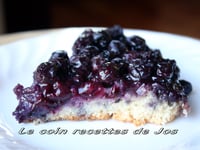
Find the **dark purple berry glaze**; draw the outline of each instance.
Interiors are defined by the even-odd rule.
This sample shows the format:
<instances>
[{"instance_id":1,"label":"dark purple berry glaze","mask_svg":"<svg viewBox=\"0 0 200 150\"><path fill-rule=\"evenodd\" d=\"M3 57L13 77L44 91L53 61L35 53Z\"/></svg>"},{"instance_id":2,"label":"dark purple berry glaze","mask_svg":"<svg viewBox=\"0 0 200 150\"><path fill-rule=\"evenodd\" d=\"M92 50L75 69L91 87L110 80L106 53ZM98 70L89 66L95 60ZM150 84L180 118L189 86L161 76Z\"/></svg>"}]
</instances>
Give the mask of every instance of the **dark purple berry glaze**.
<instances>
[{"instance_id":1,"label":"dark purple berry glaze","mask_svg":"<svg viewBox=\"0 0 200 150\"><path fill-rule=\"evenodd\" d=\"M138 36L126 37L123 32L122 28L119 26L115 26L95 33L92 29L83 32L81 36L76 40L73 46L73 55L69 58L66 52L62 50L54 52L48 61L40 64L33 74L34 83L29 87L25 88L19 84L14 88L14 91L17 96L19 103L13 114L19 122L24 122L31 121L38 118L43 119L47 113L56 111L61 105L69 103L72 104L76 104L75 100L79 101L78 104L82 104L80 101L90 100L95 97L106 98L111 98L118 99L128 92L132 93L136 96L143 96L147 93L144 91L152 91L157 96L160 101L168 101L169 103L177 101L187 101L187 97L193 89L190 83L184 80L179 80L179 73L180 71L175 60L166 59L162 57L160 50L153 50L147 46L145 40Z\"/></svg>"}]
</instances>

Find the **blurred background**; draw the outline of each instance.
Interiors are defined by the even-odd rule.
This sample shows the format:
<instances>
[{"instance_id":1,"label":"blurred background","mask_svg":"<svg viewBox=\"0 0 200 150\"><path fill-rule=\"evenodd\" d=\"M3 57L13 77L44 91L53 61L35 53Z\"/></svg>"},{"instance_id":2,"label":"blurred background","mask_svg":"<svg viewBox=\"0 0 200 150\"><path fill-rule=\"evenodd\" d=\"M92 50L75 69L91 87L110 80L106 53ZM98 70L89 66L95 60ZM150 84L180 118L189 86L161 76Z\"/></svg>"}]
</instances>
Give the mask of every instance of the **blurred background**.
<instances>
[{"instance_id":1,"label":"blurred background","mask_svg":"<svg viewBox=\"0 0 200 150\"><path fill-rule=\"evenodd\" d=\"M3 34L16 32L33 30L55 28L67 27L90 26L111 26L115 24L118 24L126 28L133 28L168 32L200 38L200 0L118 0L120 1L114 0L0 0L0 34Z\"/></svg>"}]
</instances>

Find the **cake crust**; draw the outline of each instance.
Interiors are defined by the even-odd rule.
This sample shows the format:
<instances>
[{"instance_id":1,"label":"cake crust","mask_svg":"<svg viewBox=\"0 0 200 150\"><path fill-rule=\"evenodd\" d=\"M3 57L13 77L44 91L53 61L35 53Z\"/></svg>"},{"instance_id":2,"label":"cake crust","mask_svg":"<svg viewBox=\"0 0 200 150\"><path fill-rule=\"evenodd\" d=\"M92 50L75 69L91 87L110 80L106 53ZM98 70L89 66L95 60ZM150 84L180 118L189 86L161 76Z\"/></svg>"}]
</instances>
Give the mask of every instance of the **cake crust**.
<instances>
[{"instance_id":1,"label":"cake crust","mask_svg":"<svg viewBox=\"0 0 200 150\"><path fill-rule=\"evenodd\" d=\"M129 96L129 100L123 98L117 103L113 101L108 104L105 99L105 103L98 103L103 99L94 99L88 102L86 101L82 106L77 109L77 107L69 106L65 105L60 108L57 112L48 114L46 118L35 120L35 123L47 122L51 121L62 120L72 120L76 121L89 120L107 120L112 119L120 121L132 123L137 126L143 125L147 123L151 123L159 125L165 124L174 120L177 116L184 115L186 116L185 112L189 113L189 107L185 107L188 105L182 101L174 102L169 105L168 102L164 101L160 102L152 92L150 92L146 95L141 97Z\"/></svg>"}]
</instances>

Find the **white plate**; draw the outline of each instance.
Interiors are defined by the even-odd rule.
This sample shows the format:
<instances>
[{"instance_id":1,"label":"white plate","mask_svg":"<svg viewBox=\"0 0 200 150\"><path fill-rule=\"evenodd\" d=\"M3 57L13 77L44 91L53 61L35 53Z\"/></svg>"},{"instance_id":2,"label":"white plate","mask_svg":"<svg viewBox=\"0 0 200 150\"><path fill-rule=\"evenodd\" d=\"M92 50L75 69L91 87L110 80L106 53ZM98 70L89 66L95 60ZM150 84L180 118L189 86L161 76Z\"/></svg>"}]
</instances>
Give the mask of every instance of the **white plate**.
<instances>
[{"instance_id":1,"label":"white plate","mask_svg":"<svg viewBox=\"0 0 200 150\"><path fill-rule=\"evenodd\" d=\"M200 149L200 108L199 94L200 88L199 84L200 82L200 68L200 41L191 38L165 33L155 32L140 30L125 30L125 35L139 35L146 39L148 45L152 48L156 48L161 49L163 56L173 59L176 59L178 65L181 69L181 78L191 81L194 89L192 93L190 102L193 110L188 118L179 118L172 122L164 126L149 125L150 124L139 127L135 127L133 124L114 121L83 121L79 122L67 121L54 122L37 125L31 124L19 124L12 115L13 112L17 104L16 98L12 91L14 86L18 83L28 86L32 84L32 73L41 62L47 61L53 51L63 49L67 50L70 55L73 42L84 29L82 28L69 28L35 38L27 39L6 45L0 47L0 150L9 149L43 149L52 150L57 149L61 150L80 149L93 149L100 150L113 149L117 150L122 149L130 150L135 149L160 149L164 150L169 149L193 150ZM79 135L78 131L74 136L73 132L79 129L88 129L90 134L94 130L98 129L105 130L128 130L128 133L124 135L105 134L93 135ZM135 129L138 133L141 128L148 130L149 134L134 134ZM161 128L164 128L166 134L161 134L157 135L153 132ZM62 134L55 133L57 129L63 130ZM48 133L45 131L54 132L54 134L46 134ZM63 131L68 131L67 133Z\"/></svg>"}]
</instances>

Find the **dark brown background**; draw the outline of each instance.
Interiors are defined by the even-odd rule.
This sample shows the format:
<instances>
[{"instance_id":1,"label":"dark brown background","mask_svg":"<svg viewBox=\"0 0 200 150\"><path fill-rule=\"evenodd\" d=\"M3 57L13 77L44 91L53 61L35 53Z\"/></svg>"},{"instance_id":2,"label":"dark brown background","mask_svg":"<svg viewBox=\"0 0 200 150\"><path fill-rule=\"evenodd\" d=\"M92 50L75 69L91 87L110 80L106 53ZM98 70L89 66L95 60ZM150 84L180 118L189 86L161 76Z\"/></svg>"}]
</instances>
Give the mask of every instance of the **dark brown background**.
<instances>
[{"instance_id":1,"label":"dark brown background","mask_svg":"<svg viewBox=\"0 0 200 150\"><path fill-rule=\"evenodd\" d=\"M9 33L13 32L40 29L56 28L60 27L89 26L111 26L115 24L119 24L123 27L130 28L144 29L168 32L186 35L194 37L200 38L200 0L131 0L119 0L121 1L113 0L47 0L21 0L17 1L9 0L4 0L4 7L6 22L6 32Z\"/></svg>"}]
</instances>

